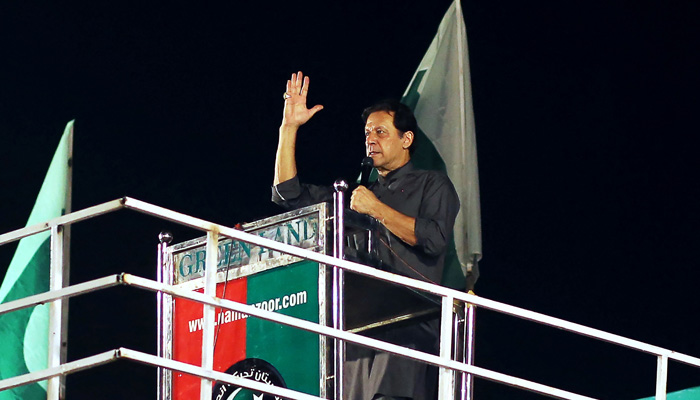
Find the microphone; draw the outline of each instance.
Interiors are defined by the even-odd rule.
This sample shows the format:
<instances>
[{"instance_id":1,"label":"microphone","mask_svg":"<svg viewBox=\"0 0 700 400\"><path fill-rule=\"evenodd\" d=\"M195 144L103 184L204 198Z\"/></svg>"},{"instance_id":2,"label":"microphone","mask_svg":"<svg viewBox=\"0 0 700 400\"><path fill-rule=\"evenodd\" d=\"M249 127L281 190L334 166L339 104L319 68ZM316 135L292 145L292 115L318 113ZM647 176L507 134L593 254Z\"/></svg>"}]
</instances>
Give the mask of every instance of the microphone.
<instances>
[{"instance_id":1,"label":"microphone","mask_svg":"<svg viewBox=\"0 0 700 400\"><path fill-rule=\"evenodd\" d=\"M361 165L361 172L360 185L367 187L369 180L372 168L373 168L373 159L370 157L366 157L362 160Z\"/></svg>"}]
</instances>

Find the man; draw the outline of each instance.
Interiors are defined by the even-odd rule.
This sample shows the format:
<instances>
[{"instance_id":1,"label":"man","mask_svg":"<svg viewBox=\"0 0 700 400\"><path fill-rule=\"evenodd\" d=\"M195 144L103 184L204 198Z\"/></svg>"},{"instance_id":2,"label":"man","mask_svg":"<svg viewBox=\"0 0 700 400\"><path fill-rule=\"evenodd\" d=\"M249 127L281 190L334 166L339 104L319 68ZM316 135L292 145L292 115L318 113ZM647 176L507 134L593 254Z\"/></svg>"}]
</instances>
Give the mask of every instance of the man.
<instances>
[{"instance_id":1,"label":"man","mask_svg":"<svg viewBox=\"0 0 700 400\"><path fill-rule=\"evenodd\" d=\"M411 152L417 130L417 121L408 107L395 101L384 101L364 110L366 153L372 159L380 177L368 188L361 185L351 192L350 209L377 219L384 229L379 234L379 257L381 264L391 272L440 284L445 256L459 206L459 200L453 185L445 175L439 172L416 170L410 162ZM409 398L420 400L434 398L436 372L422 363L360 347L348 345L345 368L345 391L347 400L371 400L381 398ZM288 208L295 208L332 199L333 188L301 184L297 176L295 156L296 137L299 127L309 121L324 106L318 105L308 109L306 103L310 80L299 71L287 81L283 119L280 127L272 197L274 202ZM437 353L438 321L434 319L396 324L371 332L368 336L425 352Z\"/></svg>"}]
</instances>

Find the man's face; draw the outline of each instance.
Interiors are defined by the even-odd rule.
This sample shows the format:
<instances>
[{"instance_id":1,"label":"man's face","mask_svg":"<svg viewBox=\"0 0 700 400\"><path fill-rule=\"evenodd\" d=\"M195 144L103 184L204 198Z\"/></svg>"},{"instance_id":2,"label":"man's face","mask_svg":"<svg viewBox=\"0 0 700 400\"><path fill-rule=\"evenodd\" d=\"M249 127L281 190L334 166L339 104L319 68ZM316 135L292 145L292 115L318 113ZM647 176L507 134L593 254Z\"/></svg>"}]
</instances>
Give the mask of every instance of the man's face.
<instances>
[{"instance_id":1,"label":"man's face","mask_svg":"<svg viewBox=\"0 0 700 400\"><path fill-rule=\"evenodd\" d=\"M373 159L375 168L383 175L400 167L407 163L410 158L408 149L413 139L413 132L407 132L401 138L399 131L394 125L394 113L378 111L371 114L367 119L365 127L366 143L366 149L367 155Z\"/></svg>"}]
</instances>

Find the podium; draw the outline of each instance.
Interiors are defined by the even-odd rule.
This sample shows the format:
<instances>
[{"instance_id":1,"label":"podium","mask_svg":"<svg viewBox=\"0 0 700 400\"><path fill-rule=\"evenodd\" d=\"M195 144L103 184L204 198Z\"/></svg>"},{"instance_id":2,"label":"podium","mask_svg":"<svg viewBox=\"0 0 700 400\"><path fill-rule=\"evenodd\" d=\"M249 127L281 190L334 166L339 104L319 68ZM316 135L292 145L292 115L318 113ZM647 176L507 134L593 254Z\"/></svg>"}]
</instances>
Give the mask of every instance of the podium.
<instances>
[{"instance_id":1,"label":"podium","mask_svg":"<svg viewBox=\"0 0 700 400\"><path fill-rule=\"evenodd\" d=\"M334 367L335 339L252 317L234 311L217 309L215 315L214 370L327 398L334 398L336 391ZM225 239L218 242L218 255L216 296L329 326L332 326L333 304L332 289L333 267L272 251L242 242ZM345 275L345 330L357 332L437 311L439 307L432 301L405 288L349 273ZM244 231L277 241L332 255L334 231L332 205L321 203L243 225ZM201 364L203 311L201 305L184 299L166 297L161 307L159 349L167 358L195 365ZM166 247L160 266L166 273L165 280L184 290L203 291L207 239L203 237ZM159 375L160 399L179 400L199 398L200 378L175 371L164 371ZM224 384L215 384L211 399L271 399L275 396L251 392L247 389ZM366 293L379 293L382 299L369 297Z\"/></svg>"}]
</instances>

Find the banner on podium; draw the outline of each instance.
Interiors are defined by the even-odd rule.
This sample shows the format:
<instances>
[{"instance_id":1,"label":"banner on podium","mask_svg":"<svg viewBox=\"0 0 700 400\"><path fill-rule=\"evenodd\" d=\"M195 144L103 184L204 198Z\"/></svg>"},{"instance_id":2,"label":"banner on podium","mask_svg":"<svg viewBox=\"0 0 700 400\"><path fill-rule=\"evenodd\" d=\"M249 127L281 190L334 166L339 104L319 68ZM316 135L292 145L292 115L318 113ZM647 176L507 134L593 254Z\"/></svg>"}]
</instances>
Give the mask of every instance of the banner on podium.
<instances>
[{"instance_id":1,"label":"banner on podium","mask_svg":"<svg viewBox=\"0 0 700 400\"><path fill-rule=\"evenodd\" d=\"M236 311L216 308L215 316L214 370L276 386L284 387L318 396L325 396L330 362L325 337L299 329L259 319ZM275 312L327 325L327 301L328 283L325 266L244 243L228 239L219 241L216 296L251 305L264 310ZM281 242L326 253L326 204L320 204L245 225L243 230ZM200 366L203 326L203 308L201 304L176 298L173 302L171 355L174 360ZM206 237L193 240L170 247L174 283L180 287L202 292L206 249ZM171 400L199 398L200 378L173 370L171 377ZM212 400L274 399L275 397L226 384L214 383Z\"/></svg>"}]
</instances>

